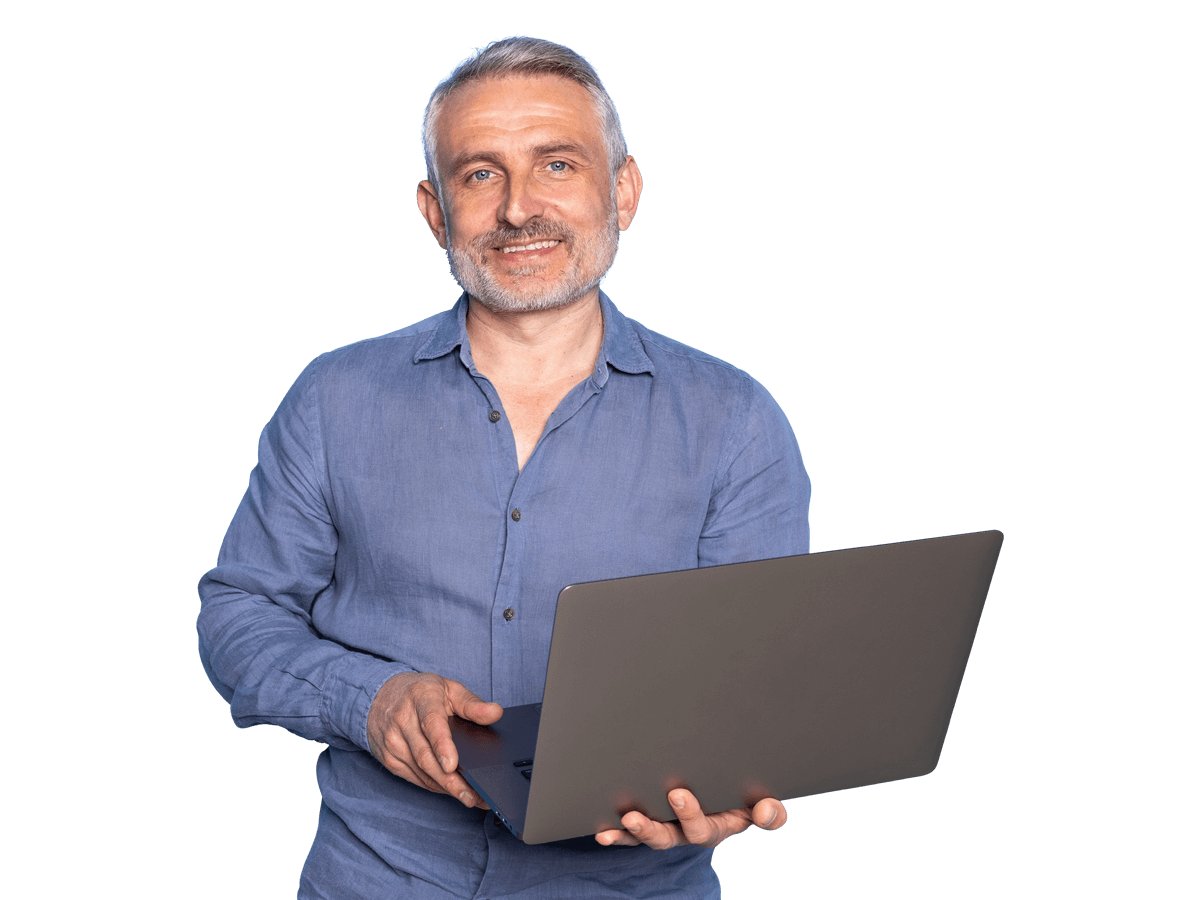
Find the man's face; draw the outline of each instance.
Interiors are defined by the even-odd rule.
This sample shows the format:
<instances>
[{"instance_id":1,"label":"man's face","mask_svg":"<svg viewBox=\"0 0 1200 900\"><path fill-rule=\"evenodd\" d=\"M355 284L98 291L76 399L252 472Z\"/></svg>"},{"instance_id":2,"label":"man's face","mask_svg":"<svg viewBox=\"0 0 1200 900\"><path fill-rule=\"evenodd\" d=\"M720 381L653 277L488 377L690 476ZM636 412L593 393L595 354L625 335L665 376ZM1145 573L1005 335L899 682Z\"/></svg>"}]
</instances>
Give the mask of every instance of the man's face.
<instances>
[{"instance_id":1,"label":"man's face","mask_svg":"<svg viewBox=\"0 0 1200 900\"><path fill-rule=\"evenodd\" d=\"M438 171L441 184L440 208L421 197L423 212L448 255L454 277L472 297L494 311L520 311L563 307L593 293L617 252L618 233L633 217L617 195L629 178L612 178L600 122L588 92L576 83L555 76L515 76L470 83L445 100L437 122Z\"/></svg>"}]
</instances>

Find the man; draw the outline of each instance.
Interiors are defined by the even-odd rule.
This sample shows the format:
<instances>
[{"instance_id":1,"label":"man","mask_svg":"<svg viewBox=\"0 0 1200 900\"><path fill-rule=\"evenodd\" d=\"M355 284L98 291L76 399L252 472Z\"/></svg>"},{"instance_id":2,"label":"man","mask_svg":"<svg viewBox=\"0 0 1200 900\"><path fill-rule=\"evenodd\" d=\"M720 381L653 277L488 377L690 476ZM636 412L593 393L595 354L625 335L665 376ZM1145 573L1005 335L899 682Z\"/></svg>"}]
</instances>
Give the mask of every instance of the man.
<instances>
[{"instance_id":1,"label":"man","mask_svg":"<svg viewBox=\"0 0 1200 900\"><path fill-rule=\"evenodd\" d=\"M762 388L742 372L625 319L597 287L637 209L642 183L610 99L591 67L570 50L547 42L519 37L492 44L436 88L426 113L427 178L418 188L418 205L465 292L454 309L397 332L325 354L304 371L263 433L259 463L222 547L218 566L201 581L200 654L239 725L272 722L329 745L317 764L323 800L318 833L301 878L301 897L711 897L719 894L710 847L752 824L774 830L787 818L778 800L706 817L688 791L670 792L679 823L659 823L629 812L621 830L547 845L525 846L501 828L460 775L447 721L452 713L488 725L507 707L541 699L557 592L568 583L806 552L808 483L794 438L781 412Z\"/></svg>"}]
</instances>

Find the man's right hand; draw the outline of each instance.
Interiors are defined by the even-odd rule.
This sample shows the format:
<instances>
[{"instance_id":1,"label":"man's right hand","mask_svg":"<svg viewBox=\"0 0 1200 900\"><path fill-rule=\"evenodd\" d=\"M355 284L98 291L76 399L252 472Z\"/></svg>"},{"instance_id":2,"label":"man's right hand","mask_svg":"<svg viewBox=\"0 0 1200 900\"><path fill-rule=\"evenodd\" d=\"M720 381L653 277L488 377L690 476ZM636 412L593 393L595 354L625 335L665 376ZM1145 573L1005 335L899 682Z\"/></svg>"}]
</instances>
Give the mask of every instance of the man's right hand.
<instances>
[{"instance_id":1,"label":"man's right hand","mask_svg":"<svg viewBox=\"0 0 1200 900\"><path fill-rule=\"evenodd\" d=\"M499 704L485 702L459 682L430 673L400 673L389 679L377 693L369 710L367 727L370 752L392 773L430 791L451 794L468 807L488 808L457 771L458 755L452 739L448 719L451 714L484 725L494 724L504 712Z\"/></svg>"}]
</instances>

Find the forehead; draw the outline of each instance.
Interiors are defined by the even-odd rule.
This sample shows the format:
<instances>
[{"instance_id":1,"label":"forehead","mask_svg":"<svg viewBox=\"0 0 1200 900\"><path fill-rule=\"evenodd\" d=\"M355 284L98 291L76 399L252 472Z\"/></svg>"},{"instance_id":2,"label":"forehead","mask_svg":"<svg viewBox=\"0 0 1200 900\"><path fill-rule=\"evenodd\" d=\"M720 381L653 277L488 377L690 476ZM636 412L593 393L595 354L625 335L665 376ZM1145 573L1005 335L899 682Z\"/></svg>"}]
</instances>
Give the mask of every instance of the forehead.
<instances>
[{"instance_id":1,"label":"forehead","mask_svg":"<svg viewBox=\"0 0 1200 900\"><path fill-rule=\"evenodd\" d=\"M573 81L556 76L507 76L468 83L444 100L437 122L437 144L439 157L446 161L464 153L513 150L559 142L592 146L603 153L603 133L593 100L585 88Z\"/></svg>"}]
</instances>

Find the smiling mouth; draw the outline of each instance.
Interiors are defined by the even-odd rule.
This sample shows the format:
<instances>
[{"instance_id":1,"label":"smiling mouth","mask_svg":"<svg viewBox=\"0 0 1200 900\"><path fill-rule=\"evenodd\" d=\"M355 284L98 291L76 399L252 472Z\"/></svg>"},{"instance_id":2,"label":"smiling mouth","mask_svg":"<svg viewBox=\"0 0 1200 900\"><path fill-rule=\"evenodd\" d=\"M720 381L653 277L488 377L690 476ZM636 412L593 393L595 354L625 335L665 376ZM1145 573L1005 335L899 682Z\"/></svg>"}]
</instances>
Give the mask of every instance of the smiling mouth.
<instances>
[{"instance_id":1,"label":"smiling mouth","mask_svg":"<svg viewBox=\"0 0 1200 900\"><path fill-rule=\"evenodd\" d=\"M554 240L544 240L522 245L499 247L500 252L507 254L511 253L529 251L551 248L562 242L556 239Z\"/></svg>"}]
</instances>

